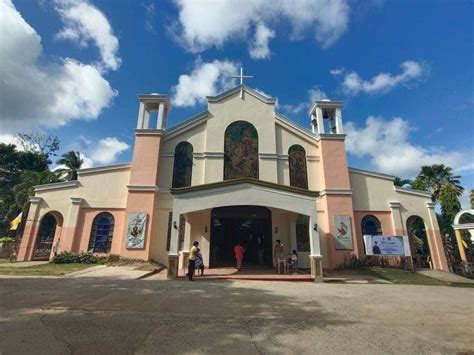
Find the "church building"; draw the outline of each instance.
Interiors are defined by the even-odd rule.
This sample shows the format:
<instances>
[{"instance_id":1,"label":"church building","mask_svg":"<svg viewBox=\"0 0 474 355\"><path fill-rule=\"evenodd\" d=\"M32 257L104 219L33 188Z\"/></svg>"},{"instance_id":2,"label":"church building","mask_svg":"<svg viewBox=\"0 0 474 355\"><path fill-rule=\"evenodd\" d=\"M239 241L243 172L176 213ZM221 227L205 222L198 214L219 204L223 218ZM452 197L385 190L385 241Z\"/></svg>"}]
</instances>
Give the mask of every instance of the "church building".
<instances>
[{"instance_id":1,"label":"church building","mask_svg":"<svg viewBox=\"0 0 474 355\"><path fill-rule=\"evenodd\" d=\"M315 280L321 280L323 269L333 269L353 257L363 258L365 254L363 235L408 236L414 245L411 225L415 223L426 241L431 268L449 271L431 196L425 192L394 186L394 176L350 167L347 163L342 113L343 102L327 100L315 101L308 112L311 129L306 129L276 111L276 101L243 84L215 96L207 96L207 109L173 127L167 127L167 118L171 108L167 96L159 94L138 95L139 105L133 157L130 163L82 169L78 171L78 180L36 186L19 250L18 260L47 260L53 257L53 250L102 254L116 254L126 258L154 260L167 266L170 279L176 277L178 270L185 265L193 242L198 240L206 267L234 266L233 249L235 244L243 243L246 249L245 262L250 266L272 266L275 240L283 241L285 255L297 250L299 258L299 267L310 269Z\"/></svg>"}]
</instances>

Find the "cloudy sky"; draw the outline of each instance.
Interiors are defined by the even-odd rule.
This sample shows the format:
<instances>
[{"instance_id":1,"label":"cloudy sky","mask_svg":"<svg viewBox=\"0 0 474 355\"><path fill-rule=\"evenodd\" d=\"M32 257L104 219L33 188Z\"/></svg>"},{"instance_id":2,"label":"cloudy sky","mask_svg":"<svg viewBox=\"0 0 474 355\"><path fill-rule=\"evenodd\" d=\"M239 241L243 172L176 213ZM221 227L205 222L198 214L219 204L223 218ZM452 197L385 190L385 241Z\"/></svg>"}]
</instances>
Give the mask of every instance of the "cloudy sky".
<instances>
[{"instance_id":1,"label":"cloudy sky","mask_svg":"<svg viewBox=\"0 0 474 355\"><path fill-rule=\"evenodd\" d=\"M237 73L241 64L253 78L248 85L278 99L278 111L309 128L309 118L305 114L312 99L329 98L345 101L343 117L347 134L348 157L352 166L408 177L416 175L421 165L443 163L452 167L461 175L464 186L469 189L474 187L473 115L474 109L473 62L473 1L417 0L419 1L281 0L173 1L143 0L0 0L0 142L14 142L17 132L39 130L60 137L62 151L73 149L83 151L87 167L130 161L138 106L136 94L156 92L169 94L173 107L168 124L173 125L205 109L205 96L216 94L237 84L228 77Z\"/></svg>"}]
</instances>

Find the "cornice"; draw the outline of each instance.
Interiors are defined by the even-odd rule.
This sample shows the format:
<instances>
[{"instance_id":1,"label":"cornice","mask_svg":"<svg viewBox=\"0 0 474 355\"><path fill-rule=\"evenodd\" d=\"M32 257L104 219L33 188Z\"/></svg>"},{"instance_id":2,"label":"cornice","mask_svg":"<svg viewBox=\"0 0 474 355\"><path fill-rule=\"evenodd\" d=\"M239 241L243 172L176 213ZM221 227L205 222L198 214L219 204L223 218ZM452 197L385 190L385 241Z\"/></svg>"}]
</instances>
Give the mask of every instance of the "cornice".
<instances>
[{"instance_id":1,"label":"cornice","mask_svg":"<svg viewBox=\"0 0 474 355\"><path fill-rule=\"evenodd\" d=\"M115 164L113 165L96 167L83 169L78 170L78 175L81 176L102 172L108 172L112 171L130 169L131 167L131 163L125 163L121 164Z\"/></svg>"},{"instance_id":2,"label":"cornice","mask_svg":"<svg viewBox=\"0 0 474 355\"><path fill-rule=\"evenodd\" d=\"M155 185L127 185L127 188L129 192L158 192L158 187Z\"/></svg>"},{"instance_id":3,"label":"cornice","mask_svg":"<svg viewBox=\"0 0 474 355\"><path fill-rule=\"evenodd\" d=\"M431 199L432 195L428 192L417 190L406 188L401 187L397 186L394 186L394 190L397 192L402 193L414 195Z\"/></svg>"},{"instance_id":4,"label":"cornice","mask_svg":"<svg viewBox=\"0 0 474 355\"><path fill-rule=\"evenodd\" d=\"M77 187L80 185L79 181L75 180L71 181L70 181L54 183L39 185L34 186L34 192L40 192L54 190L58 189L73 188Z\"/></svg>"},{"instance_id":5,"label":"cornice","mask_svg":"<svg viewBox=\"0 0 474 355\"><path fill-rule=\"evenodd\" d=\"M351 172L369 176L375 177L392 181L395 179L395 176L381 173L375 172L357 168L349 167L349 172Z\"/></svg>"}]
</instances>

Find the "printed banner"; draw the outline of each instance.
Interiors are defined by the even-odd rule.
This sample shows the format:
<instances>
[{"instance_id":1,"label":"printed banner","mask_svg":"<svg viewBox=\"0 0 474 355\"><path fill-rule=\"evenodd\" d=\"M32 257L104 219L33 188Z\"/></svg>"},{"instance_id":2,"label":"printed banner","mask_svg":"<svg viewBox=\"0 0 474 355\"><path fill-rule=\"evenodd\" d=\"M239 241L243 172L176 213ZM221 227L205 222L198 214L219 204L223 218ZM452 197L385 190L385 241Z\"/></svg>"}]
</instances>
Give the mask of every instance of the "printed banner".
<instances>
[{"instance_id":1,"label":"printed banner","mask_svg":"<svg viewBox=\"0 0 474 355\"><path fill-rule=\"evenodd\" d=\"M334 224L334 229L335 245L336 249L346 249L353 250L351 223L350 216L334 216L333 220Z\"/></svg>"},{"instance_id":2,"label":"printed banner","mask_svg":"<svg viewBox=\"0 0 474 355\"><path fill-rule=\"evenodd\" d=\"M128 227L127 234L126 247L130 249L140 249L144 248L145 236L146 231L147 213L129 213L128 218Z\"/></svg>"},{"instance_id":3,"label":"printed banner","mask_svg":"<svg viewBox=\"0 0 474 355\"><path fill-rule=\"evenodd\" d=\"M371 235L364 235L363 237L366 251L366 255L396 256L411 256L411 253L408 238L407 236L393 236Z\"/></svg>"}]
</instances>

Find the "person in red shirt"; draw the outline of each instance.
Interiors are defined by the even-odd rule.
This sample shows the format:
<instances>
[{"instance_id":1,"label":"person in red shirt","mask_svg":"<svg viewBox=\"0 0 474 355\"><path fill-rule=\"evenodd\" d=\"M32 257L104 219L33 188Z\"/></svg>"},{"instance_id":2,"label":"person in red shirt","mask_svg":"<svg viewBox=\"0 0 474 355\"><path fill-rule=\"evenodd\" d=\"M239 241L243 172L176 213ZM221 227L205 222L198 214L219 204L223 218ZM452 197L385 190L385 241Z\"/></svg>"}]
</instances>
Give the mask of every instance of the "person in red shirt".
<instances>
[{"instance_id":1,"label":"person in red shirt","mask_svg":"<svg viewBox=\"0 0 474 355\"><path fill-rule=\"evenodd\" d=\"M244 255L245 251L243 246L239 242L234 248L234 253L237 263L237 270L240 271L241 269L242 262Z\"/></svg>"}]
</instances>

